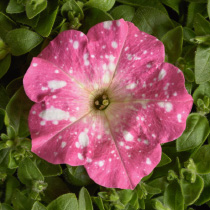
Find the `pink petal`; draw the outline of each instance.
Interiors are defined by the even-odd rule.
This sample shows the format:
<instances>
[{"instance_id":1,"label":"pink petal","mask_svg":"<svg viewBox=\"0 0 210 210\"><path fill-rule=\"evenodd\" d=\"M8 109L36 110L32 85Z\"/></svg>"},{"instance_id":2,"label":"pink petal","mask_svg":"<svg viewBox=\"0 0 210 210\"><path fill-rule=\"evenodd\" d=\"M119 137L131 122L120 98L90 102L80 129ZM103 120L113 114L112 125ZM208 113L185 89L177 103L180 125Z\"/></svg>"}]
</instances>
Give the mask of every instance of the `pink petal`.
<instances>
[{"instance_id":1,"label":"pink petal","mask_svg":"<svg viewBox=\"0 0 210 210\"><path fill-rule=\"evenodd\" d=\"M118 103L120 107L122 103L127 103L127 105L133 107L136 112L137 117L141 123L141 127L148 139L162 143L168 142L177 138L181 135L185 128L186 124L186 119L192 107L193 102L192 98L185 89L183 73L176 67L168 63L162 63L158 68L154 67L147 70L147 72L135 71L131 66L130 71L132 72L123 78L123 73L121 73L122 77L115 77L113 82L110 88L112 89L112 97L115 99L113 103Z\"/></svg>"},{"instance_id":2,"label":"pink petal","mask_svg":"<svg viewBox=\"0 0 210 210\"><path fill-rule=\"evenodd\" d=\"M92 87L92 79L95 73L92 67L91 69L89 58L89 54L87 48L87 43L88 41L86 36L81 32L73 30L69 30L61 33L53 40L50 43L40 54L39 57L44 59L52 63L62 69L65 73L81 83L83 85L85 84L86 88L89 89Z\"/></svg>"},{"instance_id":3,"label":"pink petal","mask_svg":"<svg viewBox=\"0 0 210 210\"><path fill-rule=\"evenodd\" d=\"M95 148L94 153L93 161L85 166L90 177L97 183L103 186L110 187L130 189L134 189L136 185L140 182L141 178L149 174L159 162L161 157L161 147L157 141L152 142L148 142L145 135L139 128L139 123L136 122L136 119L132 112L125 107L123 108L115 106L111 106L109 110L105 111L106 115L107 124L107 130L106 132L110 134L108 139L104 139L99 147ZM113 143L104 145L107 142L111 142Z\"/></svg>"}]
</instances>

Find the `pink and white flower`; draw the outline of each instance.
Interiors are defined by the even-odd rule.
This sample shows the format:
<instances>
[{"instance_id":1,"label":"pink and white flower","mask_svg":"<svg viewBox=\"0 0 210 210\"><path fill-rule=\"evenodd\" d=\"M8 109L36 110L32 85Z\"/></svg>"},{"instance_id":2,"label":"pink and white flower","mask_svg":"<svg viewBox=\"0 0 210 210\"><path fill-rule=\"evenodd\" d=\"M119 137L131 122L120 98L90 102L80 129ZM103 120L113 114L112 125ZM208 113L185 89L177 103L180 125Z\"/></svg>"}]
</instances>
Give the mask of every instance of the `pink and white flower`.
<instances>
[{"instance_id":1,"label":"pink and white flower","mask_svg":"<svg viewBox=\"0 0 210 210\"><path fill-rule=\"evenodd\" d=\"M131 23L122 20L108 21L93 26L86 35L79 31L71 30L60 33L42 52L39 56L34 58L24 78L24 88L29 98L36 103L31 109L29 117L29 126L32 138L32 151L42 158L54 164L60 164L65 163L73 166L84 165L90 177L97 183L106 187L125 188L133 189L143 177L149 174L159 162L161 157L161 143L169 142L180 136L185 128L186 120L192 106L192 98L186 91L182 72L176 67L164 61L164 46L158 39L141 31Z\"/></svg>"}]
</instances>

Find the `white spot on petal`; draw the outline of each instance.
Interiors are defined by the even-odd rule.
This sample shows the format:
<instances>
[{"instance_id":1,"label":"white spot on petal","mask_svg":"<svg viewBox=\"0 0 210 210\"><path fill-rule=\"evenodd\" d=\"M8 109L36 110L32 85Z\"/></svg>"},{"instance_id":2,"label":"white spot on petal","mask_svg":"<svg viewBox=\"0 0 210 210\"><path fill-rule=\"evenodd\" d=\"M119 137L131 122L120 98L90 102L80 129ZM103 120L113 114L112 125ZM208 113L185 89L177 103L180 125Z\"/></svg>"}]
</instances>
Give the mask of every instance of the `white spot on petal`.
<instances>
[{"instance_id":1,"label":"white spot on petal","mask_svg":"<svg viewBox=\"0 0 210 210\"><path fill-rule=\"evenodd\" d=\"M105 161L99 161L98 165L101 167L103 166Z\"/></svg>"},{"instance_id":2,"label":"white spot on petal","mask_svg":"<svg viewBox=\"0 0 210 210\"><path fill-rule=\"evenodd\" d=\"M181 123L182 122L181 117L183 116L180 114L178 114L177 117L178 122Z\"/></svg>"},{"instance_id":3,"label":"white spot on petal","mask_svg":"<svg viewBox=\"0 0 210 210\"><path fill-rule=\"evenodd\" d=\"M146 164L151 165L151 160L148 158L146 158Z\"/></svg>"},{"instance_id":4,"label":"white spot on petal","mask_svg":"<svg viewBox=\"0 0 210 210\"><path fill-rule=\"evenodd\" d=\"M78 158L81 160L85 159L84 158L82 154L80 153L78 153Z\"/></svg>"},{"instance_id":5,"label":"white spot on petal","mask_svg":"<svg viewBox=\"0 0 210 210\"><path fill-rule=\"evenodd\" d=\"M47 123L45 121L41 121L40 124L42 126L43 126Z\"/></svg>"},{"instance_id":6,"label":"white spot on petal","mask_svg":"<svg viewBox=\"0 0 210 210\"><path fill-rule=\"evenodd\" d=\"M103 82L107 84L108 82L109 84L110 78L110 77L108 72L106 72L103 76Z\"/></svg>"},{"instance_id":7,"label":"white spot on petal","mask_svg":"<svg viewBox=\"0 0 210 210\"><path fill-rule=\"evenodd\" d=\"M52 107L43 111L39 114L39 117L45 120L50 121L66 120L69 119L69 113L57 108L54 108L52 105Z\"/></svg>"},{"instance_id":8,"label":"white spot on petal","mask_svg":"<svg viewBox=\"0 0 210 210\"><path fill-rule=\"evenodd\" d=\"M131 133L127 131L123 131L123 135L125 140L128 141L132 141L133 139L133 135Z\"/></svg>"},{"instance_id":9,"label":"white spot on petal","mask_svg":"<svg viewBox=\"0 0 210 210\"><path fill-rule=\"evenodd\" d=\"M48 87L53 91L57 89L59 89L65 87L67 85L66 81L54 80L50 81L48 81Z\"/></svg>"},{"instance_id":10,"label":"white spot on petal","mask_svg":"<svg viewBox=\"0 0 210 210\"><path fill-rule=\"evenodd\" d=\"M118 46L118 45L116 41L112 41L111 46L116 49Z\"/></svg>"},{"instance_id":11,"label":"white spot on petal","mask_svg":"<svg viewBox=\"0 0 210 210\"><path fill-rule=\"evenodd\" d=\"M79 45L79 42L78 41L74 41L73 46L74 49L78 49Z\"/></svg>"},{"instance_id":12,"label":"white spot on petal","mask_svg":"<svg viewBox=\"0 0 210 210\"><path fill-rule=\"evenodd\" d=\"M87 158L87 160L85 160L89 163L93 161L92 160L91 158Z\"/></svg>"},{"instance_id":13,"label":"white spot on petal","mask_svg":"<svg viewBox=\"0 0 210 210\"><path fill-rule=\"evenodd\" d=\"M130 54L128 54L127 57L128 60L132 60L132 57L134 57Z\"/></svg>"},{"instance_id":14,"label":"white spot on petal","mask_svg":"<svg viewBox=\"0 0 210 210\"><path fill-rule=\"evenodd\" d=\"M159 81L163 79L166 75L166 71L163 69L161 69L160 74L159 72L158 79Z\"/></svg>"},{"instance_id":15,"label":"white spot on petal","mask_svg":"<svg viewBox=\"0 0 210 210\"><path fill-rule=\"evenodd\" d=\"M37 67L39 65L37 63L33 63L32 65L33 67Z\"/></svg>"},{"instance_id":16,"label":"white spot on petal","mask_svg":"<svg viewBox=\"0 0 210 210\"><path fill-rule=\"evenodd\" d=\"M119 142L119 144L120 146L124 146L124 142L120 141L122 142Z\"/></svg>"},{"instance_id":17,"label":"white spot on petal","mask_svg":"<svg viewBox=\"0 0 210 210\"><path fill-rule=\"evenodd\" d=\"M166 112L170 112L173 108L173 107L172 103L168 102L166 102L165 105Z\"/></svg>"},{"instance_id":18,"label":"white spot on petal","mask_svg":"<svg viewBox=\"0 0 210 210\"><path fill-rule=\"evenodd\" d=\"M62 149L63 148L65 147L67 143L66 142L62 142L61 145Z\"/></svg>"},{"instance_id":19,"label":"white spot on petal","mask_svg":"<svg viewBox=\"0 0 210 210\"><path fill-rule=\"evenodd\" d=\"M128 85L127 84L126 89L133 89L138 85L136 83L132 83Z\"/></svg>"},{"instance_id":20,"label":"white spot on petal","mask_svg":"<svg viewBox=\"0 0 210 210\"><path fill-rule=\"evenodd\" d=\"M76 142L75 144L76 148L79 148L80 146L79 142Z\"/></svg>"},{"instance_id":21,"label":"white spot on petal","mask_svg":"<svg viewBox=\"0 0 210 210\"><path fill-rule=\"evenodd\" d=\"M113 71L115 70L115 64L114 63L110 63L108 67L110 71L114 72Z\"/></svg>"},{"instance_id":22,"label":"white spot on petal","mask_svg":"<svg viewBox=\"0 0 210 210\"><path fill-rule=\"evenodd\" d=\"M111 29L112 21L105 21L103 24L104 28L110 30Z\"/></svg>"},{"instance_id":23,"label":"white spot on petal","mask_svg":"<svg viewBox=\"0 0 210 210\"><path fill-rule=\"evenodd\" d=\"M82 147L87 147L87 146L89 143L89 138L86 132L81 132L79 136L79 142Z\"/></svg>"}]
</instances>

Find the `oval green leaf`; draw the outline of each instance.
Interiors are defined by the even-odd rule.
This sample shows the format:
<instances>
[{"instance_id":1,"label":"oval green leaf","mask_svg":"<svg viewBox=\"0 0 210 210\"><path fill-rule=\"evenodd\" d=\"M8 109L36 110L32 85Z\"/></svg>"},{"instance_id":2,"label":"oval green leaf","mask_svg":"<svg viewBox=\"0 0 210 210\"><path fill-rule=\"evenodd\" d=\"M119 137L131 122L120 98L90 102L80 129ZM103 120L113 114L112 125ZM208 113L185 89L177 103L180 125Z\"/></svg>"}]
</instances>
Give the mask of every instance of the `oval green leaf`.
<instances>
[{"instance_id":1,"label":"oval green leaf","mask_svg":"<svg viewBox=\"0 0 210 210\"><path fill-rule=\"evenodd\" d=\"M78 204L77 199L75 195L76 194L70 193L66 194L65 194L59 197L50 203L47 207L48 210L72 210L70 209L74 210L78 210Z\"/></svg>"},{"instance_id":2,"label":"oval green leaf","mask_svg":"<svg viewBox=\"0 0 210 210\"><path fill-rule=\"evenodd\" d=\"M197 173L202 174L206 174L210 173L210 169L209 165L210 161L210 145L205 145L203 146L196 152L191 156L193 158L194 164L195 164Z\"/></svg>"},{"instance_id":3,"label":"oval green leaf","mask_svg":"<svg viewBox=\"0 0 210 210\"><path fill-rule=\"evenodd\" d=\"M79 210L93 210L93 207L91 198L89 194L89 193L86 188L83 187L80 191L79 196Z\"/></svg>"},{"instance_id":4,"label":"oval green leaf","mask_svg":"<svg viewBox=\"0 0 210 210\"><path fill-rule=\"evenodd\" d=\"M92 7L97 8L104 11L109 11L114 5L115 4L115 0L89 0L84 6L88 7Z\"/></svg>"},{"instance_id":5,"label":"oval green leaf","mask_svg":"<svg viewBox=\"0 0 210 210\"><path fill-rule=\"evenodd\" d=\"M185 203L185 205L190 205L194 203L199 197L202 191L204 186L204 182L202 178L198 175L196 175L196 181L193 183L190 182L183 179L182 179L180 183L181 183L181 186L184 197Z\"/></svg>"},{"instance_id":6,"label":"oval green leaf","mask_svg":"<svg viewBox=\"0 0 210 210\"><path fill-rule=\"evenodd\" d=\"M209 134L210 130L209 123L207 119L203 116L199 114L195 113L193 113L188 116L186 124L186 128L182 135L177 139L176 143L176 147L178 152L182 151L186 151L195 148L203 143Z\"/></svg>"},{"instance_id":7,"label":"oval green leaf","mask_svg":"<svg viewBox=\"0 0 210 210\"><path fill-rule=\"evenodd\" d=\"M111 14L114 19L119 19L123 18L126 21L132 21L133 18L135 13L135 8L127 5L121 5L116 7L111 11L110 15Z\"/></svg>"},{"instance_id":8,"label":"oval green leaf","mask_svg":"<svg viewBox=\"0 0 210 210\"><path fill-rule=\"evenodd\" d=\"M15 29L8 32L6 37L5 41L8 45L10 48L11 53L16 56L18 56L24 54L28 52L34 48L41 43L43 39L36 33L27 29L21 28L19 29Z\"/></svg>"},{"instance_id":9,"label":"oval green leaf","mask_svg":"<svg viewBox=\"0 0 210 210\"><path fill-rule=\"evenodd\" d=\"M137 10L135 14L132 22L137 26L140 30L150 34L152 34L158 37L159 39L163 37L163 35L173 28L174 26L170 18L166 14L159 10L151 7L140 6Z\"/></svg>"},{"instance_id":10,"label":"oval green leaf","mask_svg":"<svg viewBox=\"0 0 210 210\"><path fill-rule=\"evenodd\" d=\"M182 52L183 38L183 30L181 26L179 26L169 31L163 36L161 40L163 43L165 47L166 54L168 55L168 62L173 63L175 63L179 57L180 57Z\"/></svg>"},{"instance_id":11,"label":"oval green leaf","mask_svg":"<svg viewBox=\"0 0 210 210\"><path fill-rule=\"evenodd\" d=\"M195 81L197 84L201 84L210 80L210 70L209 72L210 66L210 47L208 46L203 45L199 45L197 48L196 54L195 57Z\"/></svg>"}]
</instances>

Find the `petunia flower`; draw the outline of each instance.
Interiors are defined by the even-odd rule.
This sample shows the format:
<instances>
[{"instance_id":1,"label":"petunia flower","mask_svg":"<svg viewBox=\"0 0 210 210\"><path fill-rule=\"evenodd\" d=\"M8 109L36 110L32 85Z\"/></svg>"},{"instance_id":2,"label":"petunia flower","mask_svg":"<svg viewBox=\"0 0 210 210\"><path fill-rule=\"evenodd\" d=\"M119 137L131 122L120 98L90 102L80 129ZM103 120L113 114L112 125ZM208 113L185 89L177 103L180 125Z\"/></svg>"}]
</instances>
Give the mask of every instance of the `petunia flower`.
<instances>
[{"instance_id":1,"label":"petunia flower","mask_svg":"<svg viewBox=\"0 0 210 210\"><path fill-rule=\"evenodd\" d=\"M36 103L32 108L29 115L29 126L32 138L32 151L42 158L54 164L69 164L73 166L84 165L90 177L97 183L105 187L133 189L140 182L141 178L149 174L159 162L161 158L161 144L174 140L181 135L186 125L186 119L192 107L192 98L186 91L182 72L176 67L171 64L164 62L164 46L158 39L141 31L131 23L122 20L108 21L93 26L86 35L79 31L69 30L61 33L43 50L39 56L34 58L24 78L24 88L29 98Z\"/></svg>"}]
</instances>

